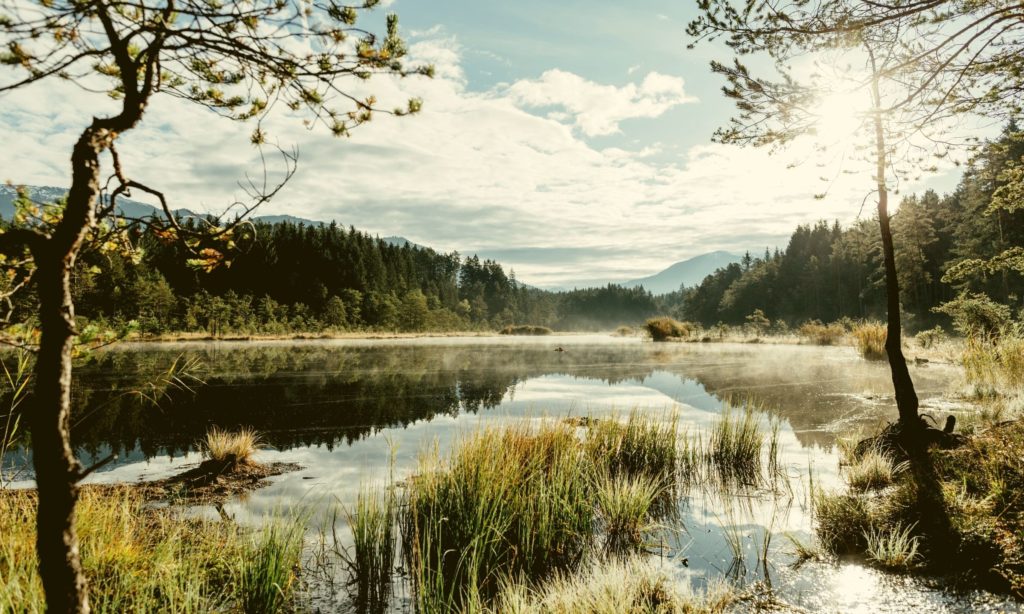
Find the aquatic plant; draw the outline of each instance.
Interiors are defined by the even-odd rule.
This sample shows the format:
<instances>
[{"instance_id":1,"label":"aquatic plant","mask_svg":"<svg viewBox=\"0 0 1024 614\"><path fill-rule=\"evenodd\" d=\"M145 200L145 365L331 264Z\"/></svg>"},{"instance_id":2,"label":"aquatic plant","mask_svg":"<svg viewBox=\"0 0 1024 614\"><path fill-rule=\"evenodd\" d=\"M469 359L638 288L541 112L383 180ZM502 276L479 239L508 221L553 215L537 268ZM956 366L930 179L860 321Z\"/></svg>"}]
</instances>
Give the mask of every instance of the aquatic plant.
<instances>
[{"instance_id":1,"label":"aquatic plant","mask_svg":"<svg viewBox=\"0 0 1024 614\"><path fill-rule=\"evenodd\" d=\"M866 531L864 535L866 542L865 550L869 560L886 570L895 571L908 571L920 563L919 538L912 534L915 525L907 525L897 524L888 529L871 529Z\"/></svg>"},{"instance_id":2,"label":"aquatic plant","mask_svg":"<svg viewBox=\"0 0 1024 614\"><path fill-rule=\"evenodd\" d=\"M213 426L207 433L201 445L204 455L209 459L215 462L227 465L236 464L243 464L251 461L257 451L260 444L260 435L253 429L246 427L234 432L221 429Z\"/></svg>"},{"instance_id":3,"label":"aquatic plant","mask_svg":"<svg viewBox=\"0 0 1024 614\"><path fill-rule=\"evenodd\" d=\"M881 489L892 484L894 479L894 475L897 468L889 456L876 449L869 449L858 458L853 460L845 469L846 480L852 490L863 492L864 491Z\"/></svg>"},{"instance_id":4,"label":"aquatic plant","mask_svg":"<svg viewBox=\"0 0 1024 614\"><path fill-rule=\"evenodd\" d=\"M241 609L248 614L267 614L280 611L289 600L293 590L301 558L305 525L302 516L288 519L277 518L266 521L262 528L249 537L249 542L238 576Z\"/></svg>"},{"instance_id":5,"label":"aquatic plant","mask_svg":"<svg viewBox=\"0 0 1024 614\"><path fill-rule=\"evenodd\" d=\"M846 330L841 324L835 323L826 325L817 320L812 320L801 325L799 329L799 334L813 344L825 346L834 345L844 338L846 334Z\"/></svg>"},{"instance_id":6,"label":"aquatic plant","mask_svg":"<svg viewBox=\"0 0 1024 614\"><path fill-rule=\"evenodd\" d=\"M509 325L500 330L500 334L505 335L541 336L546 335L551 335L554 331L550 328L545 326L529 325Z\"/></svg>"},{"instance_id":7,"label":"aquatic plant","mask_svg":"<svg viewBox=\"0 0 1024 614\"><path fill-rule=\"evenodd\" d=\"M865 535L871 528L871 521L867 503L862 497L856 495L828 492L818 489L813 492L815 527L819 543L825 551L835 554L842 554L863 551L865 544Z\"/></svg>"},{"instance_id":8,"label":"aquatic plant","mask_svg":"<svg viewBox=\"0 0 1024 614\"><path fill-rule=\"evenodd\" d=\"M736 482L753 486L760 482L762 475L762 451L765 437L760 427L758 414L748 406L740 410L727 406L711 429L706 456L710 471L724 482Z\"/></svg>"},{"instance_id":9,"label":"aquatic plant","mask_svg":"<svg viewBox=\"0 0 1024 614\"><path fill-rule=\"evenodd\" d=\"M858 353L864 358L868 360L886 360L888 356L885 347L887 332L886 326L876 323L865 323L858 326L851 331Z\"/></svg>"},{"instance_id":10,"label":"aquatic plant","mask_svg":"<svg viewBox=\"0 0 1024 614\"><path fill-rule=\"evenodd\" d=\"M651 520L652 512L662 488L656 479L643 474L635 476L623 475L616 476L605 474L597 478L596 490L597 516L605 538L604 550L609 553L622 553L637 550L643 544L644 534L653 527Z\"/></svg>"},{"instance_id":11,"label":"aquatic plant","mask_svg":"<svg viewBox=\"0 0 1024 614\"><path fill-rule=\"evenodd\" d=\"M382 610L390 597L396 550L396 502L393 490L389 489L382 495L375 490L364 489L358 495L354 512L347 513L348 524L352 532L354 554L344 553L343 557L356 590L355 601L360 608L373 611Z\"/></svg>"},{"instance_id":12,"label":"aquatic plant","mask_svg":"<svg viewBox=\"0 0 1024 614\"><path fill-rule=\"evenodd\" d=\"M658 613L713 614L724 612L738 599L735 590L723 582L712 582L701 592L694 591L689 584L677 581L668 570L645 558L630 558L593 561L585 571L569 575L559 575L536 589L521 581L506 582L489 612L511 614L650 614Z\"/></svg>"},{"instance_id":13,"label":"aquatic plant","mask_svg":"<svg viewBox=\"0 0 1024 614\"><path fill-rule=\"evenodd\" d=\"M675 487L680 460L678 417L674 412L668 420L660 419L646 415L638 411L632 411L624 422L615 417L591 422L585 437L585 453L601 469L613 476L630 475L645 475L651 477L660 489L671 490Z\"/></svg>"},{"instance_id":14,"label":"aquatic plant","mask_svg":"<svg viewBox=\"0 0 1024 614\"><path fill-rule=\"evenodd\" d=\"M669 317L658 317L649 319L645 322L645 328L650 335L653 341L657 342L689 337L695 329L693 324L681 322Z\"/></svg>"}]
</instances>

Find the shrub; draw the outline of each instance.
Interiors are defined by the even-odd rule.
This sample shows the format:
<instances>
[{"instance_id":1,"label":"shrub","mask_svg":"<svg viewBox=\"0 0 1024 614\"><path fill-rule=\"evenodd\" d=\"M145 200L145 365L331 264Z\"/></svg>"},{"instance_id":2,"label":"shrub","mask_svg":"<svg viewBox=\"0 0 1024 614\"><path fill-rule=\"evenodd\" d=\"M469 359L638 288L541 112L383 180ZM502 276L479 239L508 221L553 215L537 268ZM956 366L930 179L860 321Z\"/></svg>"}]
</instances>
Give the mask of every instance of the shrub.
<instances>
[{"instance_id":1,"label":"shrub","mask_svg":"<svg viewBox=\"0 0 1024 614\"><path fill-rule=\"evenodd\" d=\"M824 325L820 321L814 320L802 325L799 330L800 335L814 344L826 346L835 344L845 336L846 332L845 328L839 324L834 324Z\"/></svg>"},{"instance_id":2,"label":"shrub","mask_svg":"<svg viewBox=\"0 0 1024 614\"><path fill-rule=\"evenodd\" d=\"M885 346L887 335L887 329L885 325L874 323L866 323L860 325L852 331L856 347L860 355L868 360L886 360L888 355Z\"/></svg>"},{"instance_id":3,"label":"shrub","mask_svg":"<svg viewBox=\"0 0 1024 614\"><path fill-rule=\"evenodd\" d=\"M658 342L676 338L685 338L690 336L695 329L693 325L689 323L680 322L670 317L658 317L649 319L645 322L645 327L653 340Z\"/></svg>"},{"instance_id":4,"label":"shrub","mask_svg":"<svg viewBox=\"0 0 1024 614\"><path fill-rule=\"evenodd\" d=\"M929 330L920 332L916 335L916 339L919 346L926 349L932 348L949 337L941 326L936 326Z\"/></svg>"},{"instance_id":5,"label":"shrub","mask_svg":"<svg viewBox=\"0 0 1024 614\"><path fill-rule=\"evenodd\" d=\"M552 335L554 330L545 326L529 325L510 325L503 328L499 334L506 335L535 336Z\"/></svg>"}]
</instances>

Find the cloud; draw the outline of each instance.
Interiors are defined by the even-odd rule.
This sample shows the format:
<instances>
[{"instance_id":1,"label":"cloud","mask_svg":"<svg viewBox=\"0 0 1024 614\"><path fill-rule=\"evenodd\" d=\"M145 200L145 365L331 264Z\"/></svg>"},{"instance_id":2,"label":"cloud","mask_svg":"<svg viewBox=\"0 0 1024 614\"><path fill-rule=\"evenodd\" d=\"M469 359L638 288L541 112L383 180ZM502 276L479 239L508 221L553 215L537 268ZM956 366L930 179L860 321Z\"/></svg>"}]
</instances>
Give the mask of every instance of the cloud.
<instances>
[{"instance_id":1,"label":"cloud","mask_svg":"<svg viewBox=\"0 0 1024 614\"><path fill-rule=\"evenodd\" d=\"M462 47L454 37L423 38L410 47L412 61L433 62L437 78L378 79L350 84L356 94L374 93L388 109L415 95L426 101L421 115L403 118L380 116L345 139L332 138L322 129L307 129L293 112L276 113L263 125L273 141L300 149L298 174L262 212L336 221L385 236L396 235L443 250L496 255L525 282L542 286L572 286L584 281L623 280L651 274L678 260L717 249L754 250L783 243L796 225L822 218L852 220L870 186L870 170L858 175L837 174L834 160L821 161L810 147L798 144L786 156L770 157L765 151L706 144L672 158L672 135L665 132L633 149L621 143L598 148L585 135L629 130L626 119L655 118L680 104L699 118L699 105L690 104L681 78L652 72L638 82L622 86L602 85L561 69L484 91L473 91L462 68ZM213 212L244 195L236 183L248 174L261 178L260 153L248 143L252 125L233 123L172 97L157 97L138 128L122 136L119 148L128 176L165 191L172 206ZM0 131L9 137L0 153L1 178L37 185L68 185L70 147L92 115L109 112L116 103L61 82L43 83L0 97ZM824 189L822 175L832 183L827 198L817 201L811 195ZM281 168L270 151L271 181Z\"/></svg>"},{"instance_id":2,"label":"cloud","mask_svg":"<svg viewBox=\"0 0 1024 614\"><path fill-rule=\"evenodd\" d=\"M572 73L557 69L545 71L537 80L519 80L500 93L526 108L560 108L575 117L575 125L585 135L590 137L613 134L620 131L619 124L625 120L639 118L656 118L675 106L697 101L685 93L683 78L651 72L638 84L631 83L621 87L596 83Z\"/></svg>"}]
</instances>

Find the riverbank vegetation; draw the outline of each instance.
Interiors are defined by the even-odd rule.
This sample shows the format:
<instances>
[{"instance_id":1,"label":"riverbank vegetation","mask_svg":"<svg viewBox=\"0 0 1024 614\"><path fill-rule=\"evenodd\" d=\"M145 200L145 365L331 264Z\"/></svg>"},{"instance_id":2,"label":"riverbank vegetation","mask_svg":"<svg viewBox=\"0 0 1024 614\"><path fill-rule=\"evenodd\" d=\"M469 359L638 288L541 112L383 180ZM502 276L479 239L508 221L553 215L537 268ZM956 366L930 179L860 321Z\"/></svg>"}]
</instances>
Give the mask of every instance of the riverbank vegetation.
<instances>
[{"instance_id":1,"label":"riverbank vegetation","mask_svg":"<svg viewBox=\"0 0 1024 614\"><path fill-rule=\"evenodd\" d=\"M279 611L290 601L297 586L304 527L301 520L269 519L262 528L243 528L232 522L199 520L183 514L181 510L151 507L133 486L111 488L84 488L76 511L83 567L90 580L89 600L94 612L192 612L235 611L260 614ZM43 612L46 608L35 552L35 491L1 490L0 499L0 612Z\"/></svg>"}]
</instances>

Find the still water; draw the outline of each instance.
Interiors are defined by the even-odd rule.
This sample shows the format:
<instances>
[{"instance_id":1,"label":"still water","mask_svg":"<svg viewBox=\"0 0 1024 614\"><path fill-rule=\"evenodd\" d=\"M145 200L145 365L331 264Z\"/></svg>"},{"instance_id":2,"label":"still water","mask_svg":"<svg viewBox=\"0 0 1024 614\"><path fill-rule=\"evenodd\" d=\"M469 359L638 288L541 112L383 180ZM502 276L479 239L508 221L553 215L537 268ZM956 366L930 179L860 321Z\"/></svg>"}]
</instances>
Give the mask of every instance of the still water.
<instances>
[{"instance_id":1,"label":"still water","mask_svg":"<svg viewBox=\"0 0 1024 614\"><path fill-rule=\"evenodd\" d=\"M377 340L124 344L95 355L75 372L73 441L85 461L117 453L120 459L89 479L102 482L161 478L190 468L200 461L197 442L210 426L257 428L266 446L258 461L298 463L303 469L272 478L270 485L229 503L225 509L243 523L296 507L316 510L313 532L330 522L344 539L344 522L331 511L352 505L360 488L409 476L423 451L436 447L443 451L475 429L512 421L561 419L567 416L616 417L635 410L666 419L676 414L681 429L693 434L707 430L727 404L751 404L780 419L780 455L789 481L779 492L737 496L693 493L680 506L681 519L655 536L661 561L682 581L698 586L723 577L742 585L767 581L785 601L814 612L1017 611L1015 604L983 594L954 595L927 582L882 574L855 561L793 567L792 540L811 541L810 483L841 486L835 437L862 427L875 428L896 416L887 366L861 360L851 348L744 344L655 344L637 339L594 335L532 338L436 338ZM958 408L943 398L960 374L951 365L931 364L911 368L925 410L940 418ZM199 382L190 389L151 387L175 360L197 359ZM313 585L307 590L326 612L346 608L345 583ZM21 484L30 484L27 449L6 460ZM759 560L766 536L770 539L767 570ZM729 536L742 542L742 554L736 558ZM159 400L158 406L140 400L139 390ZM394 609L406 609L400 589Z\"/></svg>"}]
</instances>

